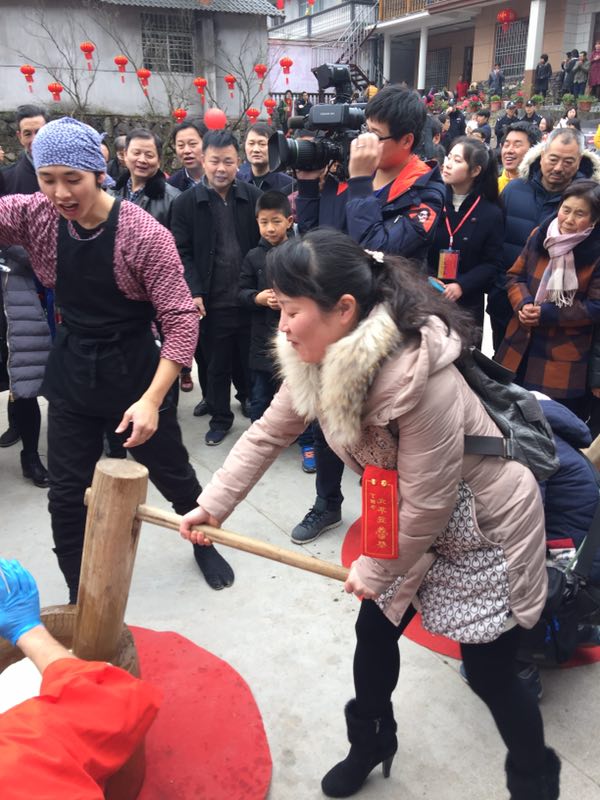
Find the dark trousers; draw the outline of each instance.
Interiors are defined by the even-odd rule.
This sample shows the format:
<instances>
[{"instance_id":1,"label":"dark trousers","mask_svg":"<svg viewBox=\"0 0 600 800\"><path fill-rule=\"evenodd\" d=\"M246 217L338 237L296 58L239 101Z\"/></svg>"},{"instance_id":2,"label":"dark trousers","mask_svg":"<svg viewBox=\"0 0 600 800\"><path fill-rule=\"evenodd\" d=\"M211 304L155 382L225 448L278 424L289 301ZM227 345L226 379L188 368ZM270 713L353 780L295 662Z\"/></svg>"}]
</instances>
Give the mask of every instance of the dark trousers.
<instances>
[{"instance_id":1,"label":"dark trousers","mask_svg":"<svg viewBox=\"0 0 600 800\"><path fill-rule=\"evenodd\" d=\"M281 381L271 372L264 370L250 370L251 380L250 403L250 419L253 422L261 418L263 414L270 404L280 385Z\"/></svg>"},{"instance_id":2,"label":"dark trousers","mask_svg":"<svg viewBox=\"0 0 600 800\"><path fill-rule=\"evenodd\" d=\"M113 431L121 420L85 416L50 404L48 412L48 464L50 485L49 494L49 508L56 554L70 591L71 602L76 602L86 519L86 509L83 501L86 488L91 485L95 465L102 453L104 428L111 425ZM130 450L133 457L148 468L150 480L180 515L195 507L201 488L183 444L175 406L160 412L158 429L148 441ZM122 442L128 434L119 434Z\"/></svg>"},{"instance_id":3,"label":"dark trousers","mask_svg":"<svg viewBox=\"0 0 600 800\"><path fill-rule=\"evenodd\" d=\"M16 430L20 436L22 441L23 453L28 455L37 453L38 451L40 430L41 426L41 414L37 397L32 398L20 398L8 401L8 415L9 427Z\"/></svg>"},{"instance_id":4,"label":"dark trousers","mask_svg":"<svg viewBox=\"0 0 600 800\"><path fill-rule=\"evenodd\" d=\"M518 677L516 657L521 630L516 626L492 642L484 644L461 644L461 653L470 687L488 706L517 771L524 774L538 774L543 770L545 761L543 724L537 702ZM398 681L400 664L398 640L416 612L411 605L398 626L393 625L383 614L373 601L363 599L356 624L357 641L354 659L354 678L358 713L363 718L379 717L388 706Z\"/></svg>"},{"instance_id":5,"label":"dark trousers","mask_svg":"<svg viewBox=\"0 0 600 800\"><path fill-rule=\"evenodd\" d=\"M210 310L201 325L200 341L207 364L207 389L206 398L211 416L210 428L214 430L229 430L233 422L233 414L230 407L230 398L233 369L236 356L244 377L244 399L249 396L250 377L248 364L249 359L250 326L247 314L236 308ZM238 394L241 394L241 387L237 386Z\"/></svg>"},{"instance_id":6,"label":"dark trousers","mask_svg":"<svg viewBox=\"0 0 600 800\"><path fill-rule=\"evenodd\" d=\"M344 468L344 464L328 445L318 422L315 420L312 425L316 466L316 496L327 501L327 509L336 510L340 508L344 498L341 491L341 482Z\"/></svg>"}]
</instances>

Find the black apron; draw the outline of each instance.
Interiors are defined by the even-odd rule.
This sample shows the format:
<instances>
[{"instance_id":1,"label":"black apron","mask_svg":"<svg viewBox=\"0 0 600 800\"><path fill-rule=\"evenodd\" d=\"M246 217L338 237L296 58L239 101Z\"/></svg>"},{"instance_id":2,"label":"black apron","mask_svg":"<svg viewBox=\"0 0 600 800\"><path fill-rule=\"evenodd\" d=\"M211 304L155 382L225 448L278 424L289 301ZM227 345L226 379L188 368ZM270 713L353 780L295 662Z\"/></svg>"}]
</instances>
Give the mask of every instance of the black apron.
<instances>
[{"instance_id":1,"label":"black apron","mask_svg":"<svg viewBox=\"0 0 600 800\"><path fill-rule=\"evenodd\" d=\"M74 238L65 219L60 217L57 248L56 303L62 313L62 323L58 326L54 346L50 354L41 393L53 404L82 415L119 419L125 410L145 393L155 374L161 354L150 327L156 310L150 302L130 300L118 288L114 274L114 252L120 202L115 201L108 217L99 234L87 239Z\"/></svg>"}]
</instances>

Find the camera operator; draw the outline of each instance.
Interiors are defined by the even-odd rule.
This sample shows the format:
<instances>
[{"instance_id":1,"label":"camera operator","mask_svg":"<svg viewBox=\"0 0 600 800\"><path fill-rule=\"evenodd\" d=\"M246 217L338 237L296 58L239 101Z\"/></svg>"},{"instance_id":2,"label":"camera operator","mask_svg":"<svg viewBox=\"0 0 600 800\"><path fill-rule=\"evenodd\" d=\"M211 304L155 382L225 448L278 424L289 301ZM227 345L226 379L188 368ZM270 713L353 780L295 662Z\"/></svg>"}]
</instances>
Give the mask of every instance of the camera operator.
<instances>
[{"instance_id":1,"label":"camera operator","mask_svg":"<svg viewBox=\"0 0 600 800\"><path fill-rule=\"evenodd\" d=\"M423 262L432 242L445 199L445 190L437 164L422 162L413 151L420 141L426 118L426 109L417 93L390 84L377 93L365 108L366 131L351 141L347 183L341 183L329 175L320 191L319 180L322 170L297 171L299 193L296 202L298 224L301 234L317 226L330 226L346 232L365 249L400 255ZM313 429L315 439L316 473L316 503L292 532L292 541L301 544L315 540L322 532L341 524L341 482L343 464L327 445L316 422Z\"/></svg>"}]
</instances>

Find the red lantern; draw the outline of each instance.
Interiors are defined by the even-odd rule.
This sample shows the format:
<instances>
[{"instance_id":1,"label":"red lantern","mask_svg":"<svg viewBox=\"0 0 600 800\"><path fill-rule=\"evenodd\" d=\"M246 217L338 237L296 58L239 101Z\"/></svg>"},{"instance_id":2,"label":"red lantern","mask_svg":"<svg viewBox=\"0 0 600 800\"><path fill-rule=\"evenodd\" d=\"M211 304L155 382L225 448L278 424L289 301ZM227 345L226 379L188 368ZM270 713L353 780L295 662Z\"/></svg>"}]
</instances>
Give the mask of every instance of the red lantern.
<instances>
[{"instance_id":1,"label":"red lantern","mask_svg":"<svg viewBox=\"0 0 600 800\"><path fill-rule=\"evenodd\" d=\"M260 110L256 108L252 107L247 109L246 115L249 119L252 126L256 121L260 115Z\"/></svg>"},{"instance_id":2,"label":"red lantern","mask_svg":"<svg viewBox=\"0 0 600 800\"><path fill-rule=\"evenodd\" d=\"M312 12L315 2L315 0L307 0L307 7L306 14L312 14Z\"/></svg>"},{"instance_id":3,"label":"red lantern","mask_svg":"<svg viewBox=\"0 0 600 800\"><path fill-rule=\"evenodd\" d=\"M58 82L54 82L49 84L47 88L52 94L53 100L59 102L61 98L61 94L63 90L63 86Z\"/></svg>"},{"instance_id":4,"label":"red lantern","mask_svg":"<svg viewBox=\"0 0 600 800\"><path fill-rule=\"evenodd\" d=\"M20 66L20 71L25 77L30 92L33 92L32 85L34 80L33 77L36 71L34 67L28 64Z\"/></svg>"},{"instance_id":5,"label":"red lantern","mask_svg":"<svg viewBox=\"0 0 600 800\"><path fill-rule=\"evenodd\" d=\"M224 129L227 123L227 118L224 112L217 108L211 108L204 114L204 121L208 129L213 130L220 130Z\"/></svg>"},{"instance_id":6,"label":"red lantern","mask_svg":"<svg viewBox=\"0 0 600 800\"><path fill-rule=\"evenodd\" d=\"M187 116L187 111L183 108L178 108L172 111L172 115L178 124L184 121Z\"/></svg>"},{"instance_id":7,"label":"red lantern","mask_svg":"<svg viewBox=\"0 0 600 800\"><path fill-rule=\"evenodd\" d=\"M114 63L117 65L119 73L121 73L121 82L124 83L125 81L125 75L126 67L128 63L128 58L123 55L117 55L114 59Z\"/></svg>"},{"instance_id":8,"label":"red lantern","mask_svg":"<svg viewBox=\"0 0 600 800\"><path fill-rule=\"evenodd\" d=\"M268 123L271 124L272 122L272 116L273 112L277 105L277 101L270 97L269 97L264 100L263 104L266 108L268 113Z\"/></svg>"},{"instance_id":9,"label":"red lantern","mask_svg":"<svg viewBox=\"0 0 600 800\"><path fill-rule=\"evenodd\" d=\"M137 70L137 76L143 89L144 94L148 97L148 81L151 76L151 71L146 68L141 68Z\"/></svg>"},{"instance_id":10,"label":"red lantern","mask_svg":"<svg viewBox=\"0 0 600 800\"><path fill-rule=\"evenodd\" d=\"M263 82L267 72L268 68L266 64L258 63L253 68L255 73L260 81L260 85L259 89L262 90L263 88Z\"/></svg>"},{"instance_id":11,"label":"red lantern","mask_svg":"<svg viewBox=\"0 0 600 800\"><path fill-rule=\"evenodd\" d=\"M286 77L286 84L289 84L289 77L290 69L293 65L292 59L286 56L285 56L280 59L279 63L282 68L283 73Z\"/></svg>"},{"instance_id":12,"label":"red lantern","mask_svg":"<svg viewBox=\"0 0 600 800\"><path fill-rule=\"evenodd\" d=\"M513 9L507 8L509 9L504 9L498 12L497 17L497 21L502 27L503 32L507 33L509 29L511 24L517 19L517 16Z\"/></svg>"},{"instance_id":13,"label":"red lantern","mask_svg":"<svg viewBox=\"0 0 600 800\"><path fill-rule=\"evenodd\" d=\"M224 80L228 87L231 98L235 97L234 96L233 92L236 81L236 77L232 74L228 74L224 76Z\"/></svg>"},{"instance_id":14,"label":"red lantern","mask_svg":"<svg viewBox=\"0 0 600 800\"><path fill-rule=\"evenodd\" d=\"M196 77L193 82L197 89L198 93L201 97L202 106L205 102L205 96L204 92L208 83L207 79L203 77Z\"/></svg>"},{"instance_id":15,"label":"red lantern","mask_svg":"<svg viewBox=\"0 0 600 800\"><path fill-rule=\"evenodd\" d=\"M276 8L281 11L282 10L284 10L284 0L276 0Z\"/></svg>"},{"instance_id":16,"label":"red lantern","mask_svg":"<svg viewBox=\"0 0 600 800\"><path fill-rule=\"evenodd\" d=\"M84 54L87 61L88 70L91 72L92 68L91 60L92 62L92 55L95 49L95 45L89 41L85 41L80 44L80 49Z\"/></svg>"}]
</instances>

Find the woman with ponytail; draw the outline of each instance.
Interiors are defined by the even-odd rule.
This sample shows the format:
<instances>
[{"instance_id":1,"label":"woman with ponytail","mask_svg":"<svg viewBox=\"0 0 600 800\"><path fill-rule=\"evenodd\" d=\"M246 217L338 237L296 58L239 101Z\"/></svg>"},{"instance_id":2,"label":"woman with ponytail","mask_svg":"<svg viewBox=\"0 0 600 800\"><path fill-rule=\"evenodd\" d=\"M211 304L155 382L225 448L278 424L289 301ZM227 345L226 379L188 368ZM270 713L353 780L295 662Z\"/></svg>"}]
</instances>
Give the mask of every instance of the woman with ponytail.
<instances>
[{"instance_id":1,"label":"woman with ponytail","mask_svg":"<svg viewBox=\"0 0 600 800\"><path fill-rule=\"evenodd\" d=\"M445 298L458 304L469 311L479 331L476 342L481 343L484 314L484 295L493 284L498 273L502 271L502 260L504 229L504 217L498 204L497 167L494 155L480 142L468 136L455 140L442 168L442 177L446 186L446 203L436 231L435 239L428 253L428 273L436 278Z\"/></svg>"},{"instance_id":2,"label":"woman with ponytail","mask_svg":"<svg viewBox=\"0 0 600 800\"><path fill-rule=\"evenodd\" d=\"M386 778L398 746L391 698L399 677L399 638L414 615L417 596L426 629L459 641L469 685L489 708L508 750L507 778L512 800L557 799L560 763L554 751L545 746L542 721L536 701L516 675L515 662L521 627L530 628L538 621L546 598L545 540L542 503L533 473L516 461L464 454L464 435L499 435L495 426L455 365L473 325L462 310L430 289L426 278L405 260L363 250L347 236L337 231L318 229L271 250L266 261L270 280L282 312L276 346L283 382L267 411L241 438L198 499L199 507L182 518L181 536L203 546L210 541L193 526L207 523L219 527L277 457L317 416L328 444L345 463L363 478L363 554L352 565L344 588L363 600L358 614L354 666L355 696L344 709L351 751L322 778L322 790L329 798L354 795L379 763Z\"/></svg>"}]
</instances>

